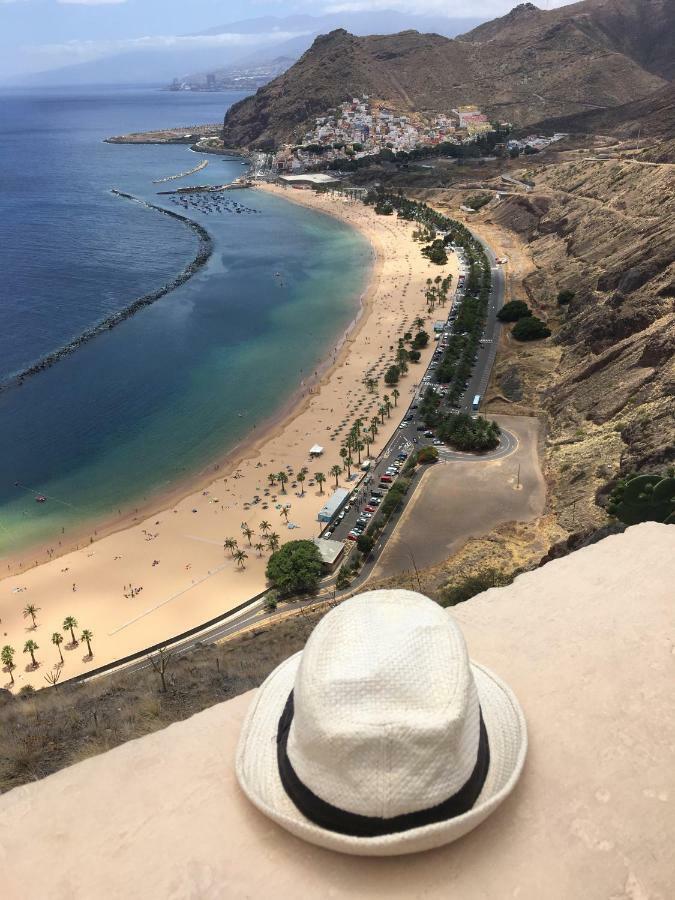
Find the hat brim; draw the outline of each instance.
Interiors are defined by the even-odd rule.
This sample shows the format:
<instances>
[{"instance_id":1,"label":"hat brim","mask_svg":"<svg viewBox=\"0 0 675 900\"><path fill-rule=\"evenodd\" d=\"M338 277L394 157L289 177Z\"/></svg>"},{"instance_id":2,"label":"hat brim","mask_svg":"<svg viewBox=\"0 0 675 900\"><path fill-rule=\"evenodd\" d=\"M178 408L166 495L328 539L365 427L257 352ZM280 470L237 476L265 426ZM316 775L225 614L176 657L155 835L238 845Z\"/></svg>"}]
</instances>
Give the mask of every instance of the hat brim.
<instances>
[{"instance_id":1,"label":"hat brim","mask_svg":"<svg viewBox=\"0 0 675 900\"><path fill-rule=\"evenodd\" d=\"M319 846L343 853L368 856L391 856L428 850L457 840L483 822L511 793L522 771L527 749L527 735L524 715L515 697L508 687L490 671L475 663L471 664L490 746L490 765L484 786L473 808L460 816L430 825L388 835L366 838L349 836L321 828L306 818L288 797L280 779L277 762L277 732L279 720L294 684L301 653L297 653L276 668L260 688L245 719L237 750L236 773L242 789L258 809L294 835Z\"/></svg>"}]
</instances>

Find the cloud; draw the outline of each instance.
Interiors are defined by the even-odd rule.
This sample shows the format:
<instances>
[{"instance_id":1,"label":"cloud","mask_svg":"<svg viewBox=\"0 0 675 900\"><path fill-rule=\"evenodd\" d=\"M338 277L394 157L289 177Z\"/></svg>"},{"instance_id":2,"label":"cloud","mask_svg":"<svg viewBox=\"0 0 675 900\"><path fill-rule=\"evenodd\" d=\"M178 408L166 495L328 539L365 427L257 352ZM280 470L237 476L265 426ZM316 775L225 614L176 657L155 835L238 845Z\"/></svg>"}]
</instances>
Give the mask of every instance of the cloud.
<instances>
[{"instance_id":1,"label":"cloud","mask_svg":"<svg viewBox=\"0 0 675 900\"><path fill-rule=\"evenodd\" d=\"M99 5L109 5L126 3L128 0L57 0L58 3L62 5L88 5L92 6Z\"/></svg>"},{"instance_id":2,"label":"cloud","mask_svg":"<svg viewBox=\"0 0 675 900\"><path fill-rule=\"evenodd\" d=\"M504 15L517 4L517 0L475 0L469 7L465 0L330 0L322 6L322 12L329 13L352 12L374 12L392 10L420 15L429 14L460 18L486 18ZM535 4L542 9L554 8L576 2L576 0L535 0Z\"/></svg>"},{"instance_id":3,"label":"cloud","mask_svg":"<svg viewBox=\"0 0 675 900\"><path fill-rule=\"evenodd\" d=\"M73 40L60 43L45 44L29 47L33 53L50 58L65 56L72 61L73 57L79 62L94 60L108 55L136 50L191 49L214 47L234 48L272 44L304 36L311 33L306 31L282 31L277 30L265 33L225 33L213 35L196 35L186 36L164 35L152 35L133 38L113 40Z\"/></svg>"}]
</instances>

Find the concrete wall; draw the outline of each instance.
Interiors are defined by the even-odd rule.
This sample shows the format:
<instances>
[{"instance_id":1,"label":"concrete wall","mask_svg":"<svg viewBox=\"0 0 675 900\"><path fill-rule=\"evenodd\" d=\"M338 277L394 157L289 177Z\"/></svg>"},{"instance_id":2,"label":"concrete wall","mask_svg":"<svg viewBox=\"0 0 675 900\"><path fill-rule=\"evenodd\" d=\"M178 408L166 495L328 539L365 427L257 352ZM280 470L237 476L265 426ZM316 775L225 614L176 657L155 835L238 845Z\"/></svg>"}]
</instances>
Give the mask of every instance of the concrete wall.
<instances>
[{"instance_id":1,"label":"concrete wall","mask_svg":"<svg viewBox=\"0 0 675 900\"><path fill-rule=\"evenodd\" d=\"M233 773L233 758L240 725L252 695L218 705L188 720L0 797L0 886L4 898L316 898L430 898L556 900L667 900L674 891L675 775L674 640L675 527L646 523L520 577L510 587L491 590L453 610L466 635L472 657L493 669L514 688L528 719L530 747L524 775L511 798L476 831L450 846L418 856L376 860L342 856L302 843L263 817L241 795Z\"/></svg>"}]
</instances>

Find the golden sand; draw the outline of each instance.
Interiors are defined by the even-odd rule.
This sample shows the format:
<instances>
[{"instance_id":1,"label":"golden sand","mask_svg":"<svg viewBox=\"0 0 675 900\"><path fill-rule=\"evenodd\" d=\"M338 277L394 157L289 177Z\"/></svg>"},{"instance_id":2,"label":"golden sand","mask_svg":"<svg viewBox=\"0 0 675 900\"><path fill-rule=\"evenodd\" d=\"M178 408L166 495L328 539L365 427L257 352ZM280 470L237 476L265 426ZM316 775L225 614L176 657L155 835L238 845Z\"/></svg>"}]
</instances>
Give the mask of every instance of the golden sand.
<instances>
[{"instance_id":1,"label":"golden sand","mask_svg":"<svg viewBox=\"0 0 675 900\"><path fill-rule=\"evenodd\" d=\"M182 499L85 546L0 582L0 646L9 644L16 649L16 688L29 684L44 688L44 677L60 661L51 637L69 614L75 617L80 627L92 630L94 659L87 658L86 644L69 647L70 635L64 634L62 680L167 639L236 606L265 588L265 566L269 553L256 551L255 544L262 541L260 523L266 520L283 541L319 536L317 513L336 484L328 471L339 462L339 447L357 416L370 422L387 391L381 376L394 359L396 343L418 315L426 317L426 278L457 271L454 256L445 267L434 266L420 254L420 245L412 240L413 225L390 217L381 217L360 203L306 191L267 187L288 199L339 217L361 231L373 245L377 259L359 318L330 354L319 382L301 386L293 406L281 420L256 430L256 440L222 462L212 483L195 485ZM433 341L400 383L398 406L380 429L372 450L377 454L397 426L434 347ZM309 468L304 495L288 481L286 496L275 486L267 497L268 474L289 466L294 474L304 466ZM243 569L222 546L226 537L234 537L248 556ZM30 672L30 657L22 652L27 639L36 641L39 669ZM38 607L36 630L22 614L27 603ZM318 470L327 475L323 494L308 482ZM370 370L379 379L377 393L370 393L363 382ZM314 462L309 459L309 449L315 442L326 448L323 456ZM287 525L276 504L291 504ZM240 528L246 522L255 532L250 544ZM9 675L0 673L0 686L9 686ZM339 486L353 487L344 474ZM257 494L262 502L248 506Z\"/></svg>"}]
</instances>

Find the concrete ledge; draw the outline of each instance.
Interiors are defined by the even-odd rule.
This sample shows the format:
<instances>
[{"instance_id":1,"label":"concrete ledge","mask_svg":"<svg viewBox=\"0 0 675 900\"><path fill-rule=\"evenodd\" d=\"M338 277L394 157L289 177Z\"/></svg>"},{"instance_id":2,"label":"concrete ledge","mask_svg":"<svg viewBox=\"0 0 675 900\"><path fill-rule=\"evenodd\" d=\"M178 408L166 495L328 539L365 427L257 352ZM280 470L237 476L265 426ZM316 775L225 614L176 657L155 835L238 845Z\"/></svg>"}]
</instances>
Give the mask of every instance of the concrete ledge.
<instances>
[{"instance_id":1,"label":"concrete ledge","mask_svg":"<svg viewBox=\"0 0 675 900\"><path fill-rule=\"evenodd\" d=\"M0 797L0 873L4 898L224 898L371 897L549 900L665 900L673 891L672 837L675 832L675 661L674 636L675 527L644 523L518 578L510 587L491 590L455 609L473 657L492 668L514 688L528 719L530 749L524 776L510 800L474 832L452 846L417 856L378 860L346 857L303 844L264 818L239 794L232 761L241 722L251 698L249 694L212 708L188 720Z\"/></svg>"}]
</instances>

